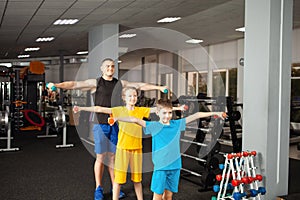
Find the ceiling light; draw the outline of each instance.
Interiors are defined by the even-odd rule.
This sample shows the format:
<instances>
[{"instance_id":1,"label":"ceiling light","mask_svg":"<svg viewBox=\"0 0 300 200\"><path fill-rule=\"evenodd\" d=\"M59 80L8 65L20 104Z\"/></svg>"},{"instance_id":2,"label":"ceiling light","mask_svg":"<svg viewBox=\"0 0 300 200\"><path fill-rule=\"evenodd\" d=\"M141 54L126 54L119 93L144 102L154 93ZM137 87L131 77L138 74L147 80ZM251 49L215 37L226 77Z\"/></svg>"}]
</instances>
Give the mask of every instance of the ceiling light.
<instances>
[{"instance_id":1,"label":"ceiling light","mask_svg":"<svg viewBox=\"0 0 300 200\"><path fill-rule=\"evenodd\" d=\"M52 24L57 25L71 25L76 23L80 20L76 19L59 19L57 20Z\"/></svg>"},{"instance_id":2,"label":"ceiling light","mask_svg":"<svg viewBox=\"0 0 300 200\"><path fill-rule=\"evenodd\" d=\"M181 19L181 17L165 17L165 18L158 20L157 23L170 23Z\"/></svg>"},{"instance_id":3,"label":"ceiling light","mask_svg":"<svg viewBox=\"0 0 300 200\"><path fill-rule=\"evenodd\" d=\"M122 61L120 60L118 60L118 63L122 63Z\"/></svg>"},{"instance_id":4,"label":"ceiling light","mask_svg":"<svg viewBox=\"0 0 300 200\"><path fill-rule=\"evenodd\" d=\"M17 65L20 66L29 66L30 64L31 63L27 61L25 62L17 62Z\"/></svg>"},{"instance_id":5,"label":"ceiling light","mask_svg":"<svg viewBox=\"0 0 300 200\"><path fill-rule=\"evenodd\" d=\"M128 47L119 47L119 52L120 54L128 52Z\"/></svg>"},{"instance_id":6,"label":"ceiling light","mask_svg":"<svg viewBox=\"0 0 300 200\"><path fill-rule=\"evenodd\" d=\"M203 40L197 39L188 39L190 40L186 40L185 42L191 44L198 44L202 42L203 42Z\"/></svg>"},{"instance_id":7,"label":"ceiling light","mask_svg":"<svg viewBox=\"0 0 300 200\"><path fill-rule=\"evenodd\" d=\"M235 31L244 32L245 32L245 27L243 27L235 29Z\"/></svg>"},{"instance_id":8,"label":"ceiling light","mask_svg":"<svg viewBox=\"0 0 300 200\"><path fill-rule=\"evenodd\" d=\"M87 62L89 60L86 58L80 58L80 60L79 58L80 62Z\"/></svg>"},{"instance_id":9,"label":"ceiling light","mask_svg":"<svg viewBox=\"0 0 300 200\"><path fill-rule=\"evenodd\" d=\"M30 57L30 55L18 55L18 58L26 58Z\"/></svg>"},{"instance_id":10,"label":"ceiling light","mask_svg":"<svg viewBox=\"0 0 300 200\"><path fill-rule=\"evenodd\" d=\"M0 63L0 66L12 67L12 63Z\"/></svg>"},{"instance_id":11,"label":"ceiling light","mask_svg":"<svg viewBox=\"0 0 300 200\"><path fill-rule=\"evenodd\" d=\"M37 51L41 48L37 47L32 47L28 48L25 48L25 51Z\"/></svg>"},{"instance_id":12,"label":"ceiling light","mask_svg":"<svg viewBox=\"0 0 300 200\"><path fill-rule=\"evenodd\" d=\"M53 40L55 38L53 37L46 37L42 38L38 38L37 37L36 42L49 42Z\"/></svg>"},{"instance_id":13,"label":"ceiling light","mask_svg":"<svg viewBox=\"0 0 300 200\"><path fill-rule=\"evenodd\" d=\"M80 51L75 54L81 55L84 54L88 54L88 51Z\"/></svg>"},{"instance_id":14,"label":"ceiling light","mask_svg":"<svg viewBox=\"0 0 300 200\"><path fill-rule=\"evenodd\" d=\"M123 34L118 37L120 38L131 38L136 36L138 34L131 33L127 33L129 34Z\"/></svg>"}]
</instances>

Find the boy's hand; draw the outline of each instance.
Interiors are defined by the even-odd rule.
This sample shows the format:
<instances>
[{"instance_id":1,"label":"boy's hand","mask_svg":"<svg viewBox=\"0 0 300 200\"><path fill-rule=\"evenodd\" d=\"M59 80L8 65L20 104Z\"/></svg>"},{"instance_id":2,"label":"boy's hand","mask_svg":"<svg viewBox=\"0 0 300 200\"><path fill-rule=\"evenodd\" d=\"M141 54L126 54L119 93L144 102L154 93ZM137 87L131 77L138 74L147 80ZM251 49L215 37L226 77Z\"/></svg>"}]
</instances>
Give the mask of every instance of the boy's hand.
<instances>
[{"instance_id":1,"label":"boy's hand","mask_svg":"<svg viewBox=\"0 0 300 200\"><path fill-rule=\"evenodd\" d=\"M108 119L108 123L111 127L115 122L117 120L114 119L112 115L110 115L110 117Z\"/></svg>"},{"instance_id":2,"label":"boy's hand","mask_svg":"<svg viewBox=\"0 0 300 200\"><path fill-rule=\"evenodd\" d=\"M214 118L222 118L220 119L225 120L227 118L227 114L224 112L216 112L214 116Z\"/></svg>"},{"instance_id":3,"label":"boy's hand","mask_svg":"<svg viewBox=\"0 0 300 200\"><path fill-rule=\"evenodd\" d=\"M228 113L222 112L222 117L223 119L227 119L228 115L226 114Z\"/></svg>"},{"instance_id":4,"label":"boy's hand","mask_svg":"<svg viewBox=\"0 0 300 200\"><path fill-rule=\"evenodd\" d=\"M188 105L183 104L183 105L180 106L180 111L187 111L189 109Z\"/></svg>"},{"instance_id":5,"label":"boy's hand","mask_svg":"<svg viewBox=\"0 0 300 200\"><path fill-rule=\"evenodd\" d=\"M80 111L79 107L78 106L74 106L73 108L73 112L76 113Z\"/></svg>"}]
</instances>

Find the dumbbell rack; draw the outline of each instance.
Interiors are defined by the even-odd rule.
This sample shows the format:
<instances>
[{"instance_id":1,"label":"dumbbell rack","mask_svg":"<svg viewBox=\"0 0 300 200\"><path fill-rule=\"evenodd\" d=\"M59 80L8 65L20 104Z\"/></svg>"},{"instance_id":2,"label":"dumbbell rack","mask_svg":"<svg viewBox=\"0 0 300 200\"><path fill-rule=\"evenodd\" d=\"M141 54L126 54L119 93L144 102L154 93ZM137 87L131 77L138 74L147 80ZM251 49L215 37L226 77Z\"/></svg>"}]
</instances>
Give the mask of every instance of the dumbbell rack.
<instances>
[{"instance_id":1,"label":"dumbbell rack","mask_svg":"<svg viewBox=\"0 0 300 200\"><path fill-rule=\"evenodd\" d=\"M213 196L211 200L223 200L227 199L242 200L252 199L253 200L260 200L262 195L266 194L266 189L258 184L258 182L262 182L263 176L259 174L256 174L256 167L254 164L254 160L253 158L257 155L256 151L250 151L252 152L243 151L245 152L226 154L224 155L225 161L223 165L220 165L220 169L222 170L222 174L216 175L216 180L220 182L220 185L214 185L213 188L214 192L217 192L217 196Z\"/></svg>"}]
</instances>

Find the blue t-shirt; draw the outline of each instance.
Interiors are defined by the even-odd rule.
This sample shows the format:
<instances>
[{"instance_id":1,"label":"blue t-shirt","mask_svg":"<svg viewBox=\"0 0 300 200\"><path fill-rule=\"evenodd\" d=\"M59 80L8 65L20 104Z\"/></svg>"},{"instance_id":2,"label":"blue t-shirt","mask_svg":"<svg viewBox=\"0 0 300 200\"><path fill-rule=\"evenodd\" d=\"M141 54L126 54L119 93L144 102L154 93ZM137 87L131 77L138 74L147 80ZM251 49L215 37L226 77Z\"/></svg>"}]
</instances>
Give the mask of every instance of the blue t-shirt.
<instances>
[{"instance_id":1,"label":"blue t-shirt","mask_svg":"<svg viewBox=\"0 0 300 200\"><path fill-rule=\"evenodd\" d=\"M180 141L181 131L184 131L186 127L186 121L184 118L177 120L171 120L169 125L165 125L157 121L146 121L146 126L144 129L145 134L152 134L152 159L154 166L154 170L166 170L181 169L181 160L180 145Z\"/></svg>"}]
</instances>

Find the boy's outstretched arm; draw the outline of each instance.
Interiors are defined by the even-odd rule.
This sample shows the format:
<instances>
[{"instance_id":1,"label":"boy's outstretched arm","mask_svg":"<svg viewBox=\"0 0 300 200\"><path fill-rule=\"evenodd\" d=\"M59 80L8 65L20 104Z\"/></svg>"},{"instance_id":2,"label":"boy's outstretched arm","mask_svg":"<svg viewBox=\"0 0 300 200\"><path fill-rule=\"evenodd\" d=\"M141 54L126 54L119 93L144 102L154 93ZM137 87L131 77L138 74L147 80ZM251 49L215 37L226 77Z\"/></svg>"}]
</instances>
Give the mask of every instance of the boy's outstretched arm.
<instances>
[{"instance_id":1,"label":"boy's outstretched arm","mask_svg":"<svg viewBox=\"0 0 300 200\"><path fill-rule=\"evenodd\" d=\"M188 110L188 106L184 104L183 105L176 107L172 107L172 110L175 111L184 111Z\"/></svg>"},{"instance_id":2,"label":"boy's outstretched arm","mask_svg":"<svg viewBox=\"0 0 300 200\"><path fill-rule=\"evenodd\" d=\"M185 105L183 105L176 107L172 107L172 110L175 111L185 111L189 108ZM150 109L150 113L153 113L157 111L157 107L151 107Z\"/></svg>"},{"instance_id":3,"label":"boy's outstretched arm","mask_svg":"<svg viewBox=\"0 0 300 200\"><path fill-rule=\"evenodd\" d=\"M133 117L119 117L113 118L116 120L114 121L119 121L131 123L135 123L143 127L146 127L146 122L144 120Z\"/></svg>"},{"instance_id":4,"label":"boy's outstretched arm","mask_svg":"<svg viewBox=\"0 0 300 200\"><path fill-rule=\"evenodd\" d=\"M186 122L187 124L191 122L200 118L204 118L216 115L222 119L226 118L227 116L225 112L199 112L195 113L187 117L186 118Z\"/></svg>"},{"instance_id":5,"label":"boy's outstretched arm","mask_svg":"<svg viewBox=\"0 0 300 200\"><path fill-rule=\"evenodd\" d=\"M76 113L82 111L94 112L99 113L111 114L112 113L112 109L110 108L98 106L84 107L74 106L73 108L73 112Z\"/></svg>"}]
</instances>

